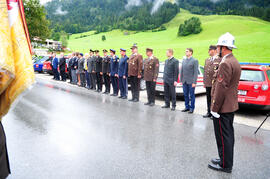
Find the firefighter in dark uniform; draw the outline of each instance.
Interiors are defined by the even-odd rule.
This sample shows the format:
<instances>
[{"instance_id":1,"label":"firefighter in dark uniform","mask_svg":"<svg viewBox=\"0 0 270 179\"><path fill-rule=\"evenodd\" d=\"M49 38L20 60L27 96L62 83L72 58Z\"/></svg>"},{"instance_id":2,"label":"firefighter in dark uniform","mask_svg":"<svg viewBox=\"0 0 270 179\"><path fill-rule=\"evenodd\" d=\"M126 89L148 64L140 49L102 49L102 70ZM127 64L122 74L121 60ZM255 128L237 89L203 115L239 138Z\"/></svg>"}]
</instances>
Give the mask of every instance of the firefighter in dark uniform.
<instances>
[{"instance_id":1,"label":"firefighter in dark uniform","mask_svg":"<svg viewBox=\"0 0 270 179\"><path fill-rule=\"evenodd\" d=\"M215 134L219 157L218 159L212 159L208 167L214 170L231 173L233 165L234 141L234 130L233 125L234 117L234 113L238 108L238 86L240 78L241 72L241 68L239 63L232 53L232 49L236 48L234 44L235 40L233 36L229 32L220 37L217 46L218 52L222 60L219 66L217 73L217 78L213 86L212 93L212 100L211 113L214 119L213 119Z\"/></svg>"},{"instance_id":2,"label":"firefighter in dark uniform","mask_svg":"<svg viewBox=\"0 0 270 179\"><path fill-rule=\"evenodd\" d=\"M85 60L82 53L80 53L78 57L78 73L80 77L80 82L79 86L81 87L85 87L85 79L84 64Z\"/></svg>"},{"instance_id":3,"label":"firefighter in dark uniform","mask_svg":"<svg viewBox=\"0 0 270 179\"><path fill-rule=\"evenodd\" d=\"M69 59L68 64L68 71L70 82L68 83L72 83L72 73L71 73L73 62L74 53L73 52Z\"/></svg>"},{"instance_id":4,"label":"firefighter in dark uniform","mask_svg":"<svg viewBox=\"0 0 270 179\"><path fill-rule=\"evenodd\" d=\"M91 88L89 89L96 90L96 59L93 53L95 52L92 50L90 50L90 57L88 61L88 69L90 76L91 84Z\"/></svg>"},{"instance_id":5,"label":"firefighter in dark uniform","mask_svg":"<svg viewBox=\"0 0 270 179\"><path fill-rule=\"evenodd\" d=\"M119 89L118 72L119 63L119 59L115 54L116 51L114 49L110 49L111 56L110 63L110 76L113 89L113 94L110 95L113 96L118 96Z\"/></svg>"},{"instance_id":6,"label":"firefighter in dark uniform","mask_svg":"<svg viewBox=\"0 0 270 179\"><path fill-rule=\"evenodd\" d=\"M138 48L136 44L135 44L131 47L132 53L132 54L129 59L128 64L128 75L130 79L131 89L132 95L132 99L128 100L134 102L138 102L139 100L140 82L140 80L142 76L143 58L142 55L138 54Z\"/></svg>"},{"instance_id":7,"label":"firefighter in dark uniform","mask_svg":"<svg viewBox=\"0 0 270 179\"><path fill-rule=\"evenodd\" d=\"M1 117L0 119L0 179L5 179L10 173L10 169L8 156L6 142L6 138L5 134L4 129L1 122Z\"/></svg>"},{"instance_id":8,"label":"firefighter in dark uniform","mask_svg":"<svg viewBox=\"0 0 270 179\"><path fill-rule=\"evenodd\" d=\"M217 54L217 48L215 45L211 45L208 52L210 56L210 57L205 60L204 73L203 79L204 83L204 87L206 88L207 106L207 111L206 115L202 116L205 118L209 118L212 116L210 112L211 112L211 94L212 86L214 75L218 68L221 59Z\"/></svg>"},{"instance_id":9,"label":"firefighter in dark uniform","mask_svg":"<svg viewBox=\"0 0 270 179\"><path fill-rule=\"evenodd\" d=\"M126 53L126 49L120 48L121 57L119 61L119 65L118 72L119 80L120 96L119 98L123 99L127 99L128 91L128 85L127 81L128 73L128 63L127 63L129 58L127 57Z\"/></svg>"},{"instance_id":10,"label":"firefighter in dark uniform","mask_svg":"<svg viewBox=\"0 0 270 179\"><path fill-rule=\"evenodd\" d=\"M93 89L92 76L91 60L91 59L93 56L94 51L91 49L89 51L89 57L87 59L87 63L86 61L87 65L86 63L87 67L87 70L89 77L90 84L89 87L90 90Z\"/></svg>"},{"instance_id":11,"label":"firefighter in dark uniform","mask_svg":"<svg viewBox=\"0 0 270 179\"><path fill-rule=\"evenodd\" d=\"M159 60L155 57L153 55L153 49L149 48L146 49L146 54L148 58L144 59L144 79L146 82L146 86L148 101L145 105L154 106L155 104L155 95L156 81L158 76L159 70Z\"/></svg>"},{"instance_id":12,"label":"firefighter in dark uniform","mask_svg":"<svg viewBox=\"0 0 270 179\"><path fill-rule=\"evenodd\" d=\"M99 50L97 50L95 51L96 55L96 67L97 83L97 92L101 92L102 90L103 83L102 78L102 60L103 60L101 56L99 54Z\"/></svg>"},{"instance_id":13,"label":"firefighter in dark uniform","mask_svg":"<svg viewBox=\"0 0 270 179\"><path fill-rule=\"evenodd\" d=\"M66 71L65 73L66 67L66 58L65 60L64 55L62 52L60 55L59 64L59 68L61 79L61 81L66 81Z\"/></svg>"},{"instance_id":14,"label":"firefighter in dark uniform","mask_svg":"<svg viewBox=\"0 0 270 179\"><path fill-rule=\"evenodd\" d=\"M110 58L107 54L108 51L105 48L103 51L104 57L103 55L102 66L102 73L105 87L105 91L104 94L109 94L110 92L110 74L109 76L110 72Z\"/></svg>"}]
</instances>

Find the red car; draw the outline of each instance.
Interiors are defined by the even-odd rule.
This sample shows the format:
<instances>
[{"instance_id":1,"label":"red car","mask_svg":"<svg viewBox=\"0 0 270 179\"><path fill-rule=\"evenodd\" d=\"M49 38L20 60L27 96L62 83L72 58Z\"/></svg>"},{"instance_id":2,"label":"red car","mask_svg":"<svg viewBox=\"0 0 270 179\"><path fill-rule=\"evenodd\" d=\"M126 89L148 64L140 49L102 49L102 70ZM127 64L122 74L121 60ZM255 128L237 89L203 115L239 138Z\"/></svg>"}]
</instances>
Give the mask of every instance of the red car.
<instances>
[{"instance_id":1,"label":"red car","mask_svg":"<svg viewBox=\"0 0 270 179\"><path fill-rule=\"evenodd\" d=\"M44 62L43 65L43 70L45 73L49 73L47 74L53 75L52 67L51 63L52 65L52 58L50 58ZM65 71L67 75L67 77L69 77L68 74L68 70L67 66L68 62L68 59L65 55L64 59L65 57L66 61ZM59 68L58 66L58 70L59 72Z\"/></svg>"},{"instance_id":2,"label":"red car","mask_svg":"<svg viewBox=\"0 0 270 179\"><path fill-rule=\"evenodd\" d=\"M47 73L51 75L53 74L51 62L52 62L52 57L51 57L43 63L43 72Z\"/></svg>"},{"instance_id":3,"label":"red car","mask_svg":"<svg viewBox=\"0 0 270 179\"><path fill-rule=\"evenodd\" d=\"M247 64L245 65L241 65L242 70L238 89L238 101L240 106L249 107L264 110L270 110L270 66L262 65Z\"/></svg>"}]
</instances>

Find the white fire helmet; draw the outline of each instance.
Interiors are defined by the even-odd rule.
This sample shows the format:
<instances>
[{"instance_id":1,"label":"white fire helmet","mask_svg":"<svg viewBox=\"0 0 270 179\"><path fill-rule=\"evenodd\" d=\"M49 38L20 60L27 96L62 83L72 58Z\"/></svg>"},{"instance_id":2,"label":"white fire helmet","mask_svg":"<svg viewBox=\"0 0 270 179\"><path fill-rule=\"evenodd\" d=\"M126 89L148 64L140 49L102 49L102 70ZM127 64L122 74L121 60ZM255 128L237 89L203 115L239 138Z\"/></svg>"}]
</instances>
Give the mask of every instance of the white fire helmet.
<instances>
[{"instance_id":1,"label":"white fire helmet","mask_svg":"<svg viewBox=\"0 0 270 179\"><path fill-rule=\"evenodd\" d=\"M235 43L235 39L233 35L228 32L226 33L221 36L220 37L218 41L217 46L225 46L229 48L230 50L238 48L234 45Z\"/></svg>"}]
</instances>

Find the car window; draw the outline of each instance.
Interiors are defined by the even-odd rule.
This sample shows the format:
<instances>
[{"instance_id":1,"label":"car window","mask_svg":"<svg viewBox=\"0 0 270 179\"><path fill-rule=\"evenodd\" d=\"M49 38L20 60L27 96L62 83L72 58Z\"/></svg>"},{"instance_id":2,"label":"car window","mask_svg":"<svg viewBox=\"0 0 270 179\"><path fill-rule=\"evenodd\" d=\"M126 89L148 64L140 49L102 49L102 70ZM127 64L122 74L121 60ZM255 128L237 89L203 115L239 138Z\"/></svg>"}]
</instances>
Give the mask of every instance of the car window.
<instances>
[{"instance_id":1,"label":"car window","mask_svg":"<svg viewBox=\"0 0 270 179\"><path fill-rule=\"evenodd\" d=\"M165 65L164 64L160 64L159 71L159 73L164 73L164 69Z\"/></svg>"},{"instance_id":2,"label":"car window","mask_svg":"<svg viewBox=\"0 0 270 179\"><path fill-rule=\"evenodd\" d=\"M245 81L260 82L265 81L265 79L264 75L262 71L250 70L248 70L242 69L240 80L241 81Z\"/></svg>"},{"instance_id":3,"label":"car window","mask_svg":"<svg viewBox=\"0 0 270 179\"><path fill-rule=\"evenodd\" d=\"M270 79L270 70L268 70L266 71L269 81Z\"/></svg>"}]
</instances>

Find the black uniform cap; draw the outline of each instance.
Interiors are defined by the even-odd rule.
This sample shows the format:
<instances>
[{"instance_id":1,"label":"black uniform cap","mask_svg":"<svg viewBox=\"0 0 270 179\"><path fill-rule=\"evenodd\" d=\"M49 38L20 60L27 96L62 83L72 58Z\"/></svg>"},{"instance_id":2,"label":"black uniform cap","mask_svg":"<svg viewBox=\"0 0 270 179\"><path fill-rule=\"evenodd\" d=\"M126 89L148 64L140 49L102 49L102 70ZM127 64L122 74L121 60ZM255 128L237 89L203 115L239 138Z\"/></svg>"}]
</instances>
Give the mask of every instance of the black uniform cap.
<instances>
[{"instance_id":1,"label":"black uniform cap","mask_svg":"<svg viewBox=\"0 0 270 179\"><path fill-rule=\"evenodd\" d=\"M217 48L218 47L214 45L210 45L209 48L209 50L216 50Z\"/></svg>"}]
</instances>

